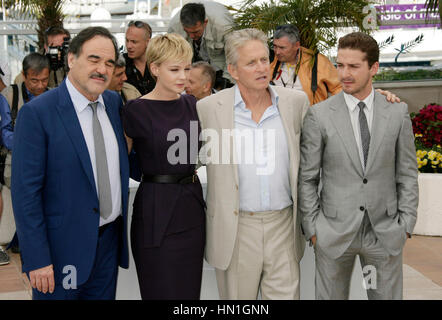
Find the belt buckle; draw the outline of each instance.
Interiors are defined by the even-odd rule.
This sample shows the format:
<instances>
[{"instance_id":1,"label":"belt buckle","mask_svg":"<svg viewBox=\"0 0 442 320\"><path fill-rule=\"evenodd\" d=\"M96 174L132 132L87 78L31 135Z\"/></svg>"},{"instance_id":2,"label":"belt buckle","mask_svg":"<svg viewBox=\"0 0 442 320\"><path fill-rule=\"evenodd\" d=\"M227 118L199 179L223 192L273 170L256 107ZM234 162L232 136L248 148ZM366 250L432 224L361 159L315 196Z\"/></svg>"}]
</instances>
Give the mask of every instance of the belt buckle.
<instances>
[{"instance_id":1,"label":"belt buckle","mask_svg":"<svg viewBox=\"0 0 442 320\"><path fill-rule=\"evenodd\" d=\"M195 183L195 174L193 174L192 177L192 183Z\"/></svg>"}]
</instances>

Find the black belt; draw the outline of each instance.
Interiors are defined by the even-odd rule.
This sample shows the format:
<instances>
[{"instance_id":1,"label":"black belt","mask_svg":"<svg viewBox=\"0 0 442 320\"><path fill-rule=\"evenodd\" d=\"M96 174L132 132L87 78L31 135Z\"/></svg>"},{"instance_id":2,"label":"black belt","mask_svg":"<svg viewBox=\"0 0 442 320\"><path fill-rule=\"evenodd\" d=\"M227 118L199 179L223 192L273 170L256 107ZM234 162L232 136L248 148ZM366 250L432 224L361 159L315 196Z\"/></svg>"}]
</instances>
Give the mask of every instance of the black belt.
<instances>
[{"instance_id":1,"label":"black belt","mask_svg":"<svg viewBox=\"0 0 442 320\"><path fill-rule=\"evenodd\" d=\"M168 175L144 175L143 173L142 178L142 182L158 183L171 184L186 184L199 182L198 176L196 174Z\"/></svg>"}]
</instances>

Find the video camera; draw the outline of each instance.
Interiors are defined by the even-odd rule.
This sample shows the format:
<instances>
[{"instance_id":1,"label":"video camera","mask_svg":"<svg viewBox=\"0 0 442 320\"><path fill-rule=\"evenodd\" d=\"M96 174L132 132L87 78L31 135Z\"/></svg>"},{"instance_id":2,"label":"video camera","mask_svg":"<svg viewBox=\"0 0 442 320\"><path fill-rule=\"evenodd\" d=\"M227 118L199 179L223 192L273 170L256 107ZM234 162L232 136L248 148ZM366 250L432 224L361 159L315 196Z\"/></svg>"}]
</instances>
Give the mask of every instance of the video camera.
<instances>
[{"instance_id":1,"label":"video camera","mask_svg":"<svg viewBox=\"0 0 442 320\"><path fill-rule=\"evenodd\" d=\"M62 46L49 46L48 51L46 55L49 58L51 71L52 70L57 70L60 68L64 68L65 66L65 58L67 55L69 47L70 41L70 37L64 37L63 40L64 40Z\"/></svg>"}]
</instances>

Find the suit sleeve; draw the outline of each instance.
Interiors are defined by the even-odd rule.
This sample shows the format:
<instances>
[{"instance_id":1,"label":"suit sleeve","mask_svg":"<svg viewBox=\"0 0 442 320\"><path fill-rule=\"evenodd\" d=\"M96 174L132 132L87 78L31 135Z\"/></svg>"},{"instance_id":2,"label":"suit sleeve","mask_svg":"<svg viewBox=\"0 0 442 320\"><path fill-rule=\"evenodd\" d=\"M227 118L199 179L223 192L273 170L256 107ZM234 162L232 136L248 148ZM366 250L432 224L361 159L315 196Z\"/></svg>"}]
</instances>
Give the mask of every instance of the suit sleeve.
<instances>
[{"instance_id":1,"label":"suit sleeve","mask_svg":"<svg viewBox=\"0 0 442 320\"><path fill-rule=\"evenodd\" d=\"M396 146L396 182L398 206L398 212L400 216L406 223L406 231L411 235L417 219L418 195L418 172L415 147L414 142L414 138L411 121L408 112L408 106L405 104L401 129Z\"/></svg>"},{"instance_id":2,"label":"suit sleeve","mask_svg":"<svg viewBox=\"0 0 442 320\"><path fill-rule=\"evenodd\" d=\"M15 128L14 139L14 145L12 157L12 169L11 190L13 209L23 262L23 270L27 272L47 266L52 264L50 250L47 237L43 198L42 192L44 187L46 171L46 153L47 145L44 129L34 109L25 104L19 112Z\"/></svg>"},{"instance_id":3,"label":"suit sleeve","mask_svg":"<svg viewBox=\"0 0 442 320\"><path fill-rule=\"evenodd\" d=\"M306 240L308 240L314 235L316 235L315 222L320 209L319 204L318 188L320 176L320 171L322 159L323 142L318 122L315 116L314 108L309 108L305 116L302 129L301 140L301 156L298 180L298 208L301 215L301 222Z\"/></svg>"}]
</instances>

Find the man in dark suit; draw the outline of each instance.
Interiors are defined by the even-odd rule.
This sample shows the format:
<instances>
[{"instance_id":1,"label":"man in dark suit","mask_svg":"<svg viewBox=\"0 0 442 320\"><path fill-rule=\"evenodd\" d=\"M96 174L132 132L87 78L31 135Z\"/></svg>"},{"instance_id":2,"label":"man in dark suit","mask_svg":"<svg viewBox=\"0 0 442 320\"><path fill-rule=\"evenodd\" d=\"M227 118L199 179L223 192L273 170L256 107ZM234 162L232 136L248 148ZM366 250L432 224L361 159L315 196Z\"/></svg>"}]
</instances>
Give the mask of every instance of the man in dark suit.
<instances>
[{"instance_id":1,"label":"man in dark suit","mask_svg":"<svg viewBox=\"0 0 442 320\"><path fill-rule=\"evenodd\" d=\"M110 82L118 54L116 41L109 31L101 27L90 27L80 32L71 42L68 55L69 75L60 86L39 96L23 106L19 113L15 130L12 169L12 199L23 262L23 270L28 274L33 290L33 299L115 299L118 265L128 268L127 225L127 211L129 170L126 144L119 114L122 103L117 93L105 90Z\"/></svg>"}]
</instances>

